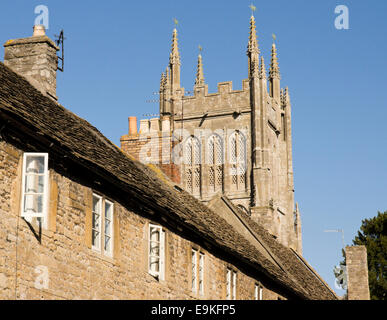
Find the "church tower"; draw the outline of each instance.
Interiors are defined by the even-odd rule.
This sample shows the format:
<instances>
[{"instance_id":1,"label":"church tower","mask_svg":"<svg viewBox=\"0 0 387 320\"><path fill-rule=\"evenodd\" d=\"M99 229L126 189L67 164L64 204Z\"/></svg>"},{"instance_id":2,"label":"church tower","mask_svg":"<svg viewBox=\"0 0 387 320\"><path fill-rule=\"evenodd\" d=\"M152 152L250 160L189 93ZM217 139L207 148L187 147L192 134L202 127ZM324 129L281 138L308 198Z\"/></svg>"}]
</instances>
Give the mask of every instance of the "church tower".
<instances>
[{"instance_id":1,"label":"church tower","mask_svg":"<svg viewBox=\"0 0 387 320\"><path fill-rule=\"evenodd\" d=\"M285 245L302 254L300 211L295 208L292 157L291 107L289 89L281 89L278 50L274 42L271 49L271 61L268 74L258 45L255 17L251 15L247 51L248 79L242 81L242 90L232 90L232 82L218 82L218 90L214 93L208 93L208 87L205 82L204 69L205 56L199 53L192 96L185 95L180 82L181 63L178 45L177 30L173 29L171 50L167 67L160 80L160 119L141 120L139 135L150 137L158 130L157 137L169 143L168 152L160 157L160 167L174 182L200 200L207 204L217 197L224 197L264 227L275 237ZM141 144L136 137L123 136L120 142L124 151L140 158L139 149L152 153L154 149L155 140L142 139ZM176 163L176 153L181 161ZM170 165L164 163L169 157Z\"/></svg>"}]
</instances>

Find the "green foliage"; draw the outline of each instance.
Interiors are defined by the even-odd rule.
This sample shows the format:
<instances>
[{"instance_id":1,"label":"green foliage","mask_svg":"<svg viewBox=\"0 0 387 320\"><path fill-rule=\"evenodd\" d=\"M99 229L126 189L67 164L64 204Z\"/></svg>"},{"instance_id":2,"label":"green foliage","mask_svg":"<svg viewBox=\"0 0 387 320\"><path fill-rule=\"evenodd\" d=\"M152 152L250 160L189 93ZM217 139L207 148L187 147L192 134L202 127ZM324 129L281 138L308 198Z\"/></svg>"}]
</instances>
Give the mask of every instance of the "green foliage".
<instances>
[{"instance_id":1,"label":"green foliage","mask_svg":"<svg viewBox=\"0 0 387 320\"><path fill-rule=\"evenodd\" d=\"M387 300L387 211L383 213L378 212L377 216L371 219L366 219L362 221L362 225L358 234L353 241L353 245L366 245L367 251L369 281L371 300Z\"/></svg>"}]
</instances>

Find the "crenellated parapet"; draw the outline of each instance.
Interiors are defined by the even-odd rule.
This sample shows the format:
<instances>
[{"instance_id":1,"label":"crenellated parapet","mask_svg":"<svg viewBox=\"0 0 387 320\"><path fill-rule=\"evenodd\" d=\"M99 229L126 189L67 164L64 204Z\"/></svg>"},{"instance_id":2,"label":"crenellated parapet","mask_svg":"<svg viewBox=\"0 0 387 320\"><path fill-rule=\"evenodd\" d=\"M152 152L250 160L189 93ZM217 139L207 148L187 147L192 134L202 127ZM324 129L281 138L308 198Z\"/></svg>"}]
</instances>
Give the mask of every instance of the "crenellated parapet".
<instances>
[{"instance_id":1,"label":"crenellated parapet","mask_svg":"<svg viewBox=\"0 0 387 320\"><path fill-rule=\"evenodd\" d=\"M202 115L210 111L212 112L219 111L230 113L238 110L250 111L249 97L250 93L249 80L245 79L242 83L242 90L233 90L233 85L232 81L222 82L218 83L217 88L217 92L211 93L208 92L208 85L195 86L194 91L192 96L183 96L182 100L175 110L177 114L176 120L178 121L181 118L182 108L184 108L184 117L194 114L197 115Z\"/></svg>"}]
</instances>

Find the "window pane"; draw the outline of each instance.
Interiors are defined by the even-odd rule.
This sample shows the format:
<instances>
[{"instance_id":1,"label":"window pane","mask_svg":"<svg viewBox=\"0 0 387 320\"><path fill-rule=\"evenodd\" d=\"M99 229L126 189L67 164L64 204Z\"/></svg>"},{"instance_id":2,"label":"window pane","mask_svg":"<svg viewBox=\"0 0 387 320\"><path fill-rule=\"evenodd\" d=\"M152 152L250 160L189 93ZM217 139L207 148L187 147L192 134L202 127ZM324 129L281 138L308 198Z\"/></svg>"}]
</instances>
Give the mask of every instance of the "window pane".
<instances>
[{"instance_id":1,"label":"window pane","mask_svg":"<svg viewBox=\"0 0 387 320\"><path fill-rule=\"evenodd\" d=\"M229 268L227 271L227 299L230 300L231 298L231 271Z\"/></svg>"},{"instance_id":2,"label":"window pane","mask_svg":"<svg viewBox=\"0 0 387 320\"><path fill-rule=\"evenodd\" d=\"M160 253L159 243L157 242L151 242L150 245L150 254L153 256L159 257Z\"/></svg>"},{"instance_id":3,"label":"window pane","mask_svg":"<svg viewBox=\"0 0 387 320\"><path fill-rule=\"evenodd\" d=\"M95 195L93 195L93 203L92 224L92 244L95 248L100 249L102 245L101 240L101 207L102 199L98 197Z\"/></svg>"},{"instance_id":4,"label":"window pane","mask_svg":"<svg viewBox=\"0 0 387 320\"><path fill-rule=\"evenodd\" d=\"M196 292L197 290L197 252L196 250L192 250L192 255L191 257L192 261L191 260L192 266L192 288L193 292Z\"/></svg>"},{"instance_id":5,"label":"window pane","mask_svg":"<svg viewBox=\"0 0 387 320\"><path fill-rule=\"evenodd\" d=\"M160 269L160 231L158 228L150 227L150 254L149 259L150 267L150 271L154 273L159 273Z\"/></svg>"},{"instance_id":6,"label":"window pane","mask_svg":"<svg viewBox=\"0 0 387 320\"><path fill-rule=\"evenodd\" d=\"M110 236L111 234L111 230L110 225L111 227L111 222L107 220L105 220L105 235Z\"/></svg>"},{"instance_id":7,"label":"window pane","mask_svg":"<svg viewBox=\"0 0 387 320\"><path fill-rule=\"evenodd\" d=\"M93 197L93 212L100 214L101 210L101 198L94 196Z\"/></svg>"},{"instance_id":8,"label":"window pane","mask_svg":"<svg viewBox=\"0 0 387 320\"><path fill-rule=\"evenodd\" d=\"M164 262L164 257L161 255L164 255L163 243L160 241L164 242L164 238L163 233L161 227L149 225L149 230L149 272L154 276L156 276L163 280L164 266L163 268Z\"/></svg>"},{"instance_id":9,"label":"window pane","mask_svg":"<svg viewBox=\"0 0 387 320\"><path fill-rule=\"evenodd\" d=\"M105 204L105 218L109 220L112 220L112 206L113 208L112 204L106 201Z\"/></svg>"},{"instance_id":10,"label":"window pane","mask_svg":"<svg viewBox=\"0 0 387 320\"><path fill-rule=\"evenodd\" d=\"M44 191L44 175L31 174L27 174L25 180L25 192L28 193L43 193Z\"/></svg>"},{"instance_id":11,"label":"window pane","mask_svg":"<svg viewBox=\"0 0 387 320\"><path fill-rule=\"evenodd\" d=\"M44 172L44 157L42 156L27 156L26 159L26 173L36 173L43 174Z\"/></svg>"},{"instance_id":12,"label":"window pane","mask_svg":"<svg viewBox=\"0 0 387 320\"><path fill-rule=\"evenodd\" d=\"M200 254L199 259L199 291L202 295L204 291L203 285L204 277L204 254Z\"/></svg>"},{"instance_id":13,"label":"window pane","mask_svg":"<svg viewBox=\"0 0 387 320\"><path fill-rule=\"evenodd\" d=\"M233 288L232 293L232 299L235 300L236 298L236 276L237 276L236 272L233 272L232 287L233 287L232 290Z\"/></svg>"},{"instance_id":14,"label":"window pane","mask_svg":"<svg viewBox=\"0 0 387 320\"><path fill-rule=\"evenodd\" d=\"M100 215L95 213L93 213L93 227L94 229L98 229L99 231L100 227Z\"/></svg>"},{"instance_id":15,"label":"window pane","mask_svg":"<svg viewBox=\"0 0 387 320\"><path fill-rule=\"evenodd\" d=\"M151 228L151 241L155 242L159 242L160 240L160 233L158 228Z\"/></svg>"},{"instance_id":16,"label":"window pane","mask_svg":"<svg viewBox=\"0 0 387 320\"><path fill-rule=\"evenodd\" d=\"M34 214L43 213L43 195L33 195L29 194L31 195L25 195L24 208L24 212L27 213Z\"/></svg>"},{"instance_id":17,"label":"window pane","mask_svg":"<svg viewBox=\"0 0 387 320\"><path fill-rule=\"evenodd\" d=\"M99 248L100 244L100 233L96 230L92 230L92 245L95 247Z\"/></svg>"},{"instance_id":18,"label":"window pane","mask_svg":"<svg viewBox=\"0 0 387 320\"><path fill-rule=\"evenodd\" d=\"M159 258L157 257L150 257L150 270L153 272L158 273L159 271Z\"/></svg>"},{"instance_id":19,"label":"window pane","mask_svg":"<svg viewBox=\"0 0 387 320\"><path fill-rule=\"evenodd\" d=\"M110 252L111 246L111 239L110 237L105 235L105 244L104 249L105 251Z\"/></svg>"}]
</instances>

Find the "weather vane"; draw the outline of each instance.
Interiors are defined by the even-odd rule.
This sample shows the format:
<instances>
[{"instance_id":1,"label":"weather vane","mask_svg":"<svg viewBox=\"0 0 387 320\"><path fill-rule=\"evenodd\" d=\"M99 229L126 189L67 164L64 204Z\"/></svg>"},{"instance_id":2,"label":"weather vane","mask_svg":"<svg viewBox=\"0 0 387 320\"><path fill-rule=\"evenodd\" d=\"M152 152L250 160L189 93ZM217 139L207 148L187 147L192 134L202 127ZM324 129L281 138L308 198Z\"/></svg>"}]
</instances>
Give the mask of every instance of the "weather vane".
<instances>
[{"instance_id":1,"label":"weather vane","mask_svg":"<svg viewBox=\"0 0 387 320\"><path fill-rule=\"evenodd\" d=\"M255 11L256 11L256 7L252 4L248 7L251 9L252 13L253 16Z\"/></svg>"},{"instance_id":2,"label":"weather vane","mask_svg":"<svg viewBox=\"0 0 387 320\"><path fill-rule=\"evenodd\" d=\"M274 33L272 34L273 42L275 42L277 37L276 36Z\"/></svg>"},{"instance_id":3,"label":"weather vane","mask_svg":"<svg viewBox=\"0 0 387 320\"><path fill-rule=\"evenodd\" d=\"M175 18L173 18L173 19L175 26L176 28L178 24L178 20Z\"/></svg>"},{"instance_id":4,"label":"weather vane","mask_svg":"<svg viewBox=\"0 0 387 320\"><path fill-rule=\"evenodd\" d=\"M203 50L202 46L199 44L198 49L199 49L199 53L201 53Z\"/></svg>"}]
</instances>

